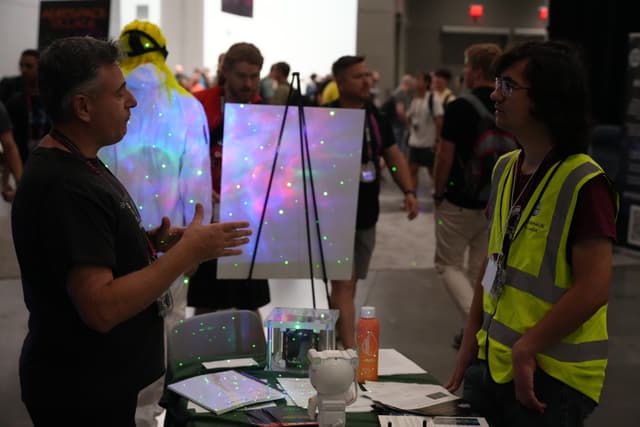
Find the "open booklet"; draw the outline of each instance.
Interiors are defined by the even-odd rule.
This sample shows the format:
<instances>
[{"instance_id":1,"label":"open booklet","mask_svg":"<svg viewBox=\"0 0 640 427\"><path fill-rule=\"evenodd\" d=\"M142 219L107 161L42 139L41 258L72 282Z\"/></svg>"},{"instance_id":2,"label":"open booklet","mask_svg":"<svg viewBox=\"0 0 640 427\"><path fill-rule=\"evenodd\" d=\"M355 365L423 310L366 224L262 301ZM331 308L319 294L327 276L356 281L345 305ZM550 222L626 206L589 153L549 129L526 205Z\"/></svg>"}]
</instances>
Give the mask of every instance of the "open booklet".
<instances>
[{"instance_id":1,"label":"open booklet","mask_svg":"<svg viewBox=\"0 0 640 427\"><path fill-rule=\"evenodd\" d=\"M205 374L193 377L168 385L168 389L217 414L221 414L245 406L263 402L281 399L285 397L282 393L253 378L244 375L234 370Z\"/></svg>"}]
</instances>

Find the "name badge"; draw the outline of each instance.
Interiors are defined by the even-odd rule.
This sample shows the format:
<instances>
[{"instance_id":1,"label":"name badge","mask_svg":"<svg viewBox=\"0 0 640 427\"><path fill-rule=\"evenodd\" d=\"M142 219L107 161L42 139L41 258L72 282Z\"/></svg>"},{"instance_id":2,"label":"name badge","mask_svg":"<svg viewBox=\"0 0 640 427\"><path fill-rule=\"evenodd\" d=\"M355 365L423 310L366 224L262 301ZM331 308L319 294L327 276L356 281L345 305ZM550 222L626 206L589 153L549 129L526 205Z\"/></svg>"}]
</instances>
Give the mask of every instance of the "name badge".
<instances>
[{"instance_id":1,"label":"name badge","mask_svg":"<svg viewBox=\"0 0 640 427\"><path fill-rule=\"evenodd\" d=\"M504 259L502 255L496 254L489 259L481 283L485 291L497 300L500 297L506 281L506 271L504 263Z\"/></svg>"},{"instance_id":2,"label":"name badge","mask_svg":"<svg viewBox=\"0 0 640 427\"><path fill-rule=\"evenodd\" d=\"M364 183L370 183L375 181L376 177L376 169L374 164L371 160L365 164L361 164L361 172L360 181Z\"/></svg>"},{"instance_id":3,"label":"name badge","mask_svg":"<svg viewBox=\"0 0 640 427\"><path fill-rule=\"evenodd\" d=\"M491 289L493 286L497 273L497 269L498 269L496 261L495 256L491 256L488 260L483 277L481 283L486 293L491 293Z\"/></svg>"}]
</instances>

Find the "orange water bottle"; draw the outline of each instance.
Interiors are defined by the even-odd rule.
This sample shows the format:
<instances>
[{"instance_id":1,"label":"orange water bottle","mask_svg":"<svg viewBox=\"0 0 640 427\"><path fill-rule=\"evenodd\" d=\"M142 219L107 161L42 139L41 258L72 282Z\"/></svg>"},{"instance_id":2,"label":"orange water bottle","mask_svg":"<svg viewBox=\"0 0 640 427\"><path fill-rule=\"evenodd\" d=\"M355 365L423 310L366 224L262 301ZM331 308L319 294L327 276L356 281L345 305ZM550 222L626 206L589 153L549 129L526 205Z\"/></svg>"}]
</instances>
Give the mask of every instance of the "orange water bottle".
<instances>
[{"instance_id":1,"label":"orange water bottle","mask_svg":"<svg viewBox=\"0 0 640 427\"><path fill-rule=\"evenodd\" d=\"M358 383L363 383L366 381L378 381L378 361L379 339L379 322L375 315L375 307L369 306L362 306L361 311L360 318L357 325L357 332L358 362L357 377Z\"/></svg>"}]
</instances>

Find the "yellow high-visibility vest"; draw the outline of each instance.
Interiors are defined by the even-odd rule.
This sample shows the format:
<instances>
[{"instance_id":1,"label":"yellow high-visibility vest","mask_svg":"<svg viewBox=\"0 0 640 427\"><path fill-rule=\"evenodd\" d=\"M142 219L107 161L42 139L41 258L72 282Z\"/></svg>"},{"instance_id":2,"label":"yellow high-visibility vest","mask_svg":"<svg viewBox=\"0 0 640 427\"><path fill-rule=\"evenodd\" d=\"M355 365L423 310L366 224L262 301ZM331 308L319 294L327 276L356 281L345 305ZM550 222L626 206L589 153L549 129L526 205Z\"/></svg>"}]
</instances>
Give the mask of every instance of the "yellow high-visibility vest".
<instances>
[{"instance_id":1,"label":"yellow high-visibility vest","mask_svg":"<svg viewBox=\"0 0 640 427\"><path fill-rule=\"evenodd\" d=\"M485 290L483 297L483 324L477 335L479 346L478 357L487 360L493 380L498 383L507 383L513 379L512 356L511 348L519 338L540 321L552 307L573 284L574 280L567 255L567 242L580 188L591 179L604 173L601 167L585 154L574 154L551 166L539 183L521 214L506 262L505 286L497 300ZM538 366L548 374L598 402L600 397L607 363L607 305L604 305L584 323L554 346L535 356ZM488 255L501 253L511 202L511 192L520 149L500 157L494 169L492 191L488 206L494 209L489 213L492 218Z\"/></svg>"}]
</instances>

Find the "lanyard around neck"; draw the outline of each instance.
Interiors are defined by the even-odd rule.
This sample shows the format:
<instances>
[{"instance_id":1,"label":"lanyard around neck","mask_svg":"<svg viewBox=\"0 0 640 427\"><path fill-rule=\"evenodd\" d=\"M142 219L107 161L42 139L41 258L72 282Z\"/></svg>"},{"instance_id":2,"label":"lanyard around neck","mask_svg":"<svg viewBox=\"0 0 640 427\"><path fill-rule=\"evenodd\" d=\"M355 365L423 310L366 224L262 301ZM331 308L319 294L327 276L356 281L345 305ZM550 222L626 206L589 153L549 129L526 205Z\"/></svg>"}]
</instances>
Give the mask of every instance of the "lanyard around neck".
<instances>
[{"instance_id":1,"label":"lanyard around neck","mask_svg":"<svg viewBox=\"0 0 640 427\"><path fill-rule=\"evenodd\" d=\"M513 189L516 183L518 167L518 160L516 160L514 167L510 172L512 175L512 197L509 201L509 211L505 225L502 216L502 208L507 185L503 185L501 195L500 202L498 211L500 216L500 227L504 225L504 229L502 233L502 242L501 253L506 261L511 244L531 217L536 208L530 208L527 216L524 221L521 221L521 214L526 206L518 210L517 215L513 215L514 211ZM563 158L554 165L535 201L532 206L535 207L540 201L552 179L562 163L567 157ZM517 202L523 194L529 182L533 181L533 177L538 171L540 167L547 159L546 156L542 163L538 166L521 191L515 202ZM511 232L507 229L512 228ZM527 204L530 205L530 199ZM522 223L520 227L517 226Z\"/></svg>"},{"instance_id":2,"label":"lanyard around neck","mask_svg":"<svg viewBox=\"0 0 640 427\"><path fill-rule=\"evenodd\" d=\"M139 214L135 209L135 204L122 184L114 177L110 178L105 174L89 159L85 156L73 141L56 128L53 128L50 132L50 136L60 144L66 148L72 154L79 159L92 170L94 174L102 178L103 182L109 186L119 197L125 198L127 203L133 207L129 210L139 224L141 220ZM149 262L157 258L157 253L146 232L143 232L145 238L147 249L147 255Z\"/></svg>"}]
</instances>

